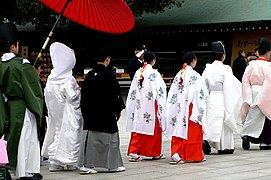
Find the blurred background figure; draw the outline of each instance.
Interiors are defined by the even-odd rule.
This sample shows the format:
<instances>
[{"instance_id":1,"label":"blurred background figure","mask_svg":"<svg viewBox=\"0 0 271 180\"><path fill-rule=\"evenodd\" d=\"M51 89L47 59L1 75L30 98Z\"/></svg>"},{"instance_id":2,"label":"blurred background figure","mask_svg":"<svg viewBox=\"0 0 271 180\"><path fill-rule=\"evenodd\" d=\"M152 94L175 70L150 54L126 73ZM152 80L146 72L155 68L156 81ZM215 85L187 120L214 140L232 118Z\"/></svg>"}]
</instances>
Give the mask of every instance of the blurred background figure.
<instances>
[{"instance_id":1,"label":"blurred background figure","mask_svg":"<svg viewBox=\"0 0 271 180\"><path fill-rule=\"evenodd\" d=\"M42 146L44 141L47 125L47 118L48 114L47 113L47 109L45 101L45 98L43 101L43 112L41 125L40 130L40 137L39 135L40 141L40 147L42 150ZM40 74L42 70L41 68L42 64L40 61L37 61L34 66L39 76L40 76ZM48 158L42 157L41 155L41 165L44 165L49 164ZM40 83L42 88L43 94L44 96L44 91L45 87L44 82L43 83L41 79L40 78ZM34 64L35 60L32 60L32 64Z\"/></svg>"},{"instance_id":2,"label":"blurred background figure","mask_svg":"<svg viewBox=\"0 0 271 180\"><path fill-rule=\"evenodd\" d=\"M247 66L247 61L245 57L246 57L245 51L243 50L239 50L238 53L238 57L233 61L232 72L233 70L233 75L241 82L242 82L242 78L245 70Z\"/></svg>"},{"instance_id":3,"label":"blurred background figure","mask_svg":"<svg viewBox=\"0 0 271 180\"><path fill-rule=\"evenodd\" d=\"M247 64L252 60L256 60L259 56L259 47L255 48L255 49L252 56L247 57Z\"/></svg>"},{"instance_id":4,"label":"blurred background figure","mask_svg":"<svg viewBox=\"0 0 271 180\"><path fill-rule=\"evenodd\" d=\"M136 71L141 67L143 66L144 58L144 54L146 50L145 49L145 45L141 46L139 46L135 49L134 54L135 52L135 56L132 58L130 60L128 64L128 72L131 80L132 80L134 76Z\"/></svg>"}]
</instances>

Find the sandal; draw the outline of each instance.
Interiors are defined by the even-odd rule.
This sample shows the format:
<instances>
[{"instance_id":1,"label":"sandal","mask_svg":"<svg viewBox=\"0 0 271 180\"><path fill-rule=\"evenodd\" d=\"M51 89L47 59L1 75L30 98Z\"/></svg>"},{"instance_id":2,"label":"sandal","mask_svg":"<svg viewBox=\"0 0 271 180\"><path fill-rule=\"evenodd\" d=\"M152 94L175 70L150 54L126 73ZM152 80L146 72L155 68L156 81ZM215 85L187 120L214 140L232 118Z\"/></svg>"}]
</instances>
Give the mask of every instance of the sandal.
<instances>
[{"instance_id":1,"label":"sandal","mask_svg":"<svg viewBox=\"0 0 271 180\"><path fill-rule=\"evenodd\" d=\"M173 160L169 162L170 165L183 164L185 162L181 160L183 159L178 160L180 161L175 161Z\"/></svg>"},{"instance_id":2,"label":"sandal","mask_svg":"<svg viewBox=\"0 0 271 180\"><path fill-rule=\"evenodd\" d=\"M183 161L182 161L181 157L178 161L176 158L172 157L172 161L169 162L169 164L174 165L178 164L182 164L185 162Z\"/></svg>"},{"instance_id":3,"label":"sandal","mask_svg":"<svg viewBox=\"0 0 271 180\"><path fill-rule=\"evenodd\" d=\"M136 162L144 160L139 156L135 158L133 157L132 156L129 160L129 162Z\"/></svg>"},{"instance_id":4,"label":"sandal","mask_svg":"<svg viewBox=\"0 0 271 180\"><path fill-rule=\"evenodd\" d=\"M97 171L91 168L87 168L83 166L80 168L80 174L82 175L93 174L97 174Z\"/></svg>"},{"instance_id":5,"label":"sandal","mask_svg":"<svg viewBox=\"0 0 271 180\"><path fill-rule=\"evenodd\" d=\"M91 169L87 171L80 171L81 176L82 175L93 174L97 174L97 171L92 169Z\"/></svg>"},{"instance_id":6,"label":"sandal","mask_svg":"<svg viewBox=\"0 0 271 180\"><path fill-rule=\"evenodd\" d=\"M156 156L152 157L152 160L155 160L166 159L166 156L162 154L160 156Z\"/></svg>"}]
</instances>

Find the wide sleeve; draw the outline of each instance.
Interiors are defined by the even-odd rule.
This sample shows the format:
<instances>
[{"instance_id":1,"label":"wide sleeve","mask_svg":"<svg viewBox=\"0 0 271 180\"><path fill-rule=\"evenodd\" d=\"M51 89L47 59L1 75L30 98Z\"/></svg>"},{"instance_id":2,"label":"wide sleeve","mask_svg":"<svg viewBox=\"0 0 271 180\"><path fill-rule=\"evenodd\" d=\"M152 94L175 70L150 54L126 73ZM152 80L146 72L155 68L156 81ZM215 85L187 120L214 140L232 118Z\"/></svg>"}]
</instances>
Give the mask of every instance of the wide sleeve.
<instances>
[{"instance_id":1,"label":"wide sleeve","mask_svg":"<svg viewBox=\"0 0 271 180\"><path fill-rule=\"evenodd\" d=\"M204 89L204 83L203 78L199 75L198 75L194 85L194 95L192 101L193 106L192 113L189 119L201 125L204 133L205 134L207 133L206 114L206 92Z\"/></svg>"},{"instance_id":2,"label":"wide sleeve","mask_svg":"<svg viewBox=\"0 0 271 180\"><path fill-rule=\"evenodd\" d=\"M42 118L43 106L43 97L42 90L40 82L40 79L35 69L29 64L23 64L21 73L22 77L21 77L24 94L26 102L27 109L34 114L38 123L38 127L40 127Z\"/></svg>"},{"instance_id":3,"label":"wide sleeve","mask_svg":"<svg viewBox=\"0 0 271 180\"><path fill-rule=\"evenodd\" d=\"M81 91L81 99L80 104L82 115L84 119L84 121L86 121L91 118L91 114L89 110L92 105L93 101L93 98L92 100L91 96L93 93L93 89L91 87L92 82L93 70L86 75L86 76L82 84Z\"/></svg>"},{"instance_id":4,"label":"wide sleeve","mask_svg":"<svg viewBox=\"0 0 271 180\"><path fill-rule=\"evenodd\" d=\"M157 74L156 88L157 86L157 100L156 98L158 105L158 109L157 114L160 125L160 126L164 132L166 129L166 106L167 92L166 85L161 75L157 72L158 76Z\"/></svg>"},{"instance_id":5,"label":"wide sleeve","mask_svg":"<svg viewBox=\"0 0 271 180\"><path fill-rule=\"evenodd\" d=\"M65 88L66 92L65 93L65 97L67 98L67 102L72 105L76 108L79 108L80 107L80 103L81 93L80 88L77 83L74 77L73 76L70 80L65 83Z\"/></svg>"},{"instance_id":6,"label":"wide sleeve","mask_svg":"<svg viewBox=\"0 0 271 180\"><path fill-rule=\"evenodd\" d=\"M133 124L134 120L136 106L137 100L137 96L138 90L137 85L138 81L136 77L138 76L136 74L135 76L132 81L130 86L126 101L127 119L126 131L131 132L133 128ZM138 72L135 73L137 74Z\"/></svg>"},{"instance_id":7,"label":"wide sleeve","mask_svg":"<svg viewBox=\"0 0 271 180\"><path fill-rule=\"evenodd\" d=\"M242 80L242 101L243 99L241 110L241 118L242 122L244 122L246 118L247 114L249 110L249 108L252 104L253 103L252 98L252 90L249 79L251 73L251 69L250 66L248 66L245 71Z\"/></svg>"},{"instance_id":8,"label":"wide sleeve","mask_svg":"<svg viewBox=\"0 0 271 180\"><path fill-rule=\"evenodd\" d=\"M126 106L125 105L120 91L120 87L119 83L116 79L115 77L114 77L116 92L116 108L115 112L118 113L119 113L124 109L125 109Z\"/></svg>"},{"instance_id":9,"label":"wide sleeve","mask_svg":"<svg viewBox=\"0 0 271 180\"><path fill-rule=\"evenodd\" d=\"M209 97L210 92L210 88L208 80L206 76L207 72L205 69L202 74L202 78L204 86L204 90L206 98L206 102Z\"/></svg>"},{"instance_id":10,"label":"wide sleeve","mask_svg":"<svg viewBox=\"0 0 271 180\"><path fill-rule=\"evenodd\" d=\"M263 114L270 120L271 120L271 95L270 91L271 81L271 66L269 62L268 65L264 68L266 68L264 74L265 75L264 82L263 82L261 94L258 100L258 102L256 102L258 105Z\"/></svg>"},{"instance_id":11,"label":"wide sleeve","mask_svg":"<svg viewBox=\"0 0 271 180\"><path fill-rule=\"evenodd\" d=\"M178 98L177 100L178 94L178 81L179 77L177 73L170 87L168 94L168 96L166 104L166 116L167 118L166 135L171 136L176 126L177 120L177 115L179 115L180 111L180 105L178 105Z\"/></svg>"},{"instance_id":12,"label":"wide sleeve","mask_svg":"<svg viewBox=\"0 0 271 180\"><path fill-rule=\"evenodd\" d=\"M237 133L239 132L236 122L240 122L240 113L242 98L242 86L239 80L233 75L231 70L227 69L225 74L224 77L223 89L224 93L225 114L224 123L235 132Z\"/></svg>"}]
</instances>

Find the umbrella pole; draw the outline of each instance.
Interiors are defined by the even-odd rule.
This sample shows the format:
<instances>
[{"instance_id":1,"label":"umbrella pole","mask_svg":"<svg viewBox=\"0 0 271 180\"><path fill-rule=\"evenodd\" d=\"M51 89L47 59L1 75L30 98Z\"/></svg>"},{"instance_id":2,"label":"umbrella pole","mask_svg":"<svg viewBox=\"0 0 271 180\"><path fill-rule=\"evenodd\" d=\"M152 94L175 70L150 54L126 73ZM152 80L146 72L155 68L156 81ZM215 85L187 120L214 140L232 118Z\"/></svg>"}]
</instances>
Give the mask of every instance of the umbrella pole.
<instances>
[{"instance_id":1,"label":"umbrella pole","mask_svg":"<svg viewBox=\"0 0 271 180\"><path fill-rule=\"evenodd\" d=\"M53 32L61 17L66 9L68 5L72 0L67 0L63 8L61 13L59 15L56 21L48 35L38 55L33 65L34 67L39 59L40 57L41 59L42 54L49 42L51 37L52 37L53 33Z\"/></svg>"}]
</instances>

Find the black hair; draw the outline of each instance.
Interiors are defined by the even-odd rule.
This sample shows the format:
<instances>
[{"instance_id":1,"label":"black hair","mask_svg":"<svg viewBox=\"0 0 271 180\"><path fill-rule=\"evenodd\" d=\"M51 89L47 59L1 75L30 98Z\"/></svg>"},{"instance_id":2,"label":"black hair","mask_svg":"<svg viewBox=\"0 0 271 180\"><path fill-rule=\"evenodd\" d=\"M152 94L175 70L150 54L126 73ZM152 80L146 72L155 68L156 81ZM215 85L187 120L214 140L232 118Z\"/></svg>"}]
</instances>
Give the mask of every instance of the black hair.
<instances>
[{"instance_id":1,"label":"black hair","mask_svg":"<svg viewBox=\"0 0 271 180\"><path fill-rule=\"evenodd\" d=\"M212 53L212 59L213 61L217 60L221 61L223 54L224 53Z\"/></svg>"},{"instance_id":2,"label":"black hair","mask_svg":"<svg viewBox=\"0 0 271 180\"><path fill-rule=\"evenodd\" d=\"M259 44L259 52L258 50L259 54L259 55L263 55L267 53L269 50L270 52L270 41L266 38L261 38Z\"/></svg>"},{"instance_id":3,"label":"black hair","mask_svg":"<svg viewBox=\"0 0 271 180\"><path fill-rule=\"evenodd\" d=\"M193 59L197 59L196 54L190 51L188 52L186 52L183 56L183 62L187 64L188 65L190 65L192 63Z\"/></svg>"},{"instance_id":4,"label":"black hair","mask_svg":"<svg viewBox=\"0 0 271 180\"><path fill-rule=\"evenodd\" d=\"M0 39L0 51L4 53L6 53L10 52L10 48L13 44L16 48L17 46L17 41L11 41L13 42L8 41L10 42L5 41L1 41Z\"/></svg>"},{"instance_id":5,"label":"black hair","mask_svg":"<svg viewBox=\"0 0 271 180\"><path fill-rule=\"evenodd\" d=\"M104 62L107 57L110 57L111 53L110 49L106 48L101 48L96 51L96 55L95 58L96 62Z\"/></svg>"},{"instance_id":6,"label":"black hair","mask_svg":"<svg viewBox=\"0 0 271 180\"><path fill-rule=\"evenodd\" d=\"M147 51L144 55L144 62L148 63L149 64L152 60L156 59L156 57L154 53L149 51Z\"/></svg>"}]
</instances>

